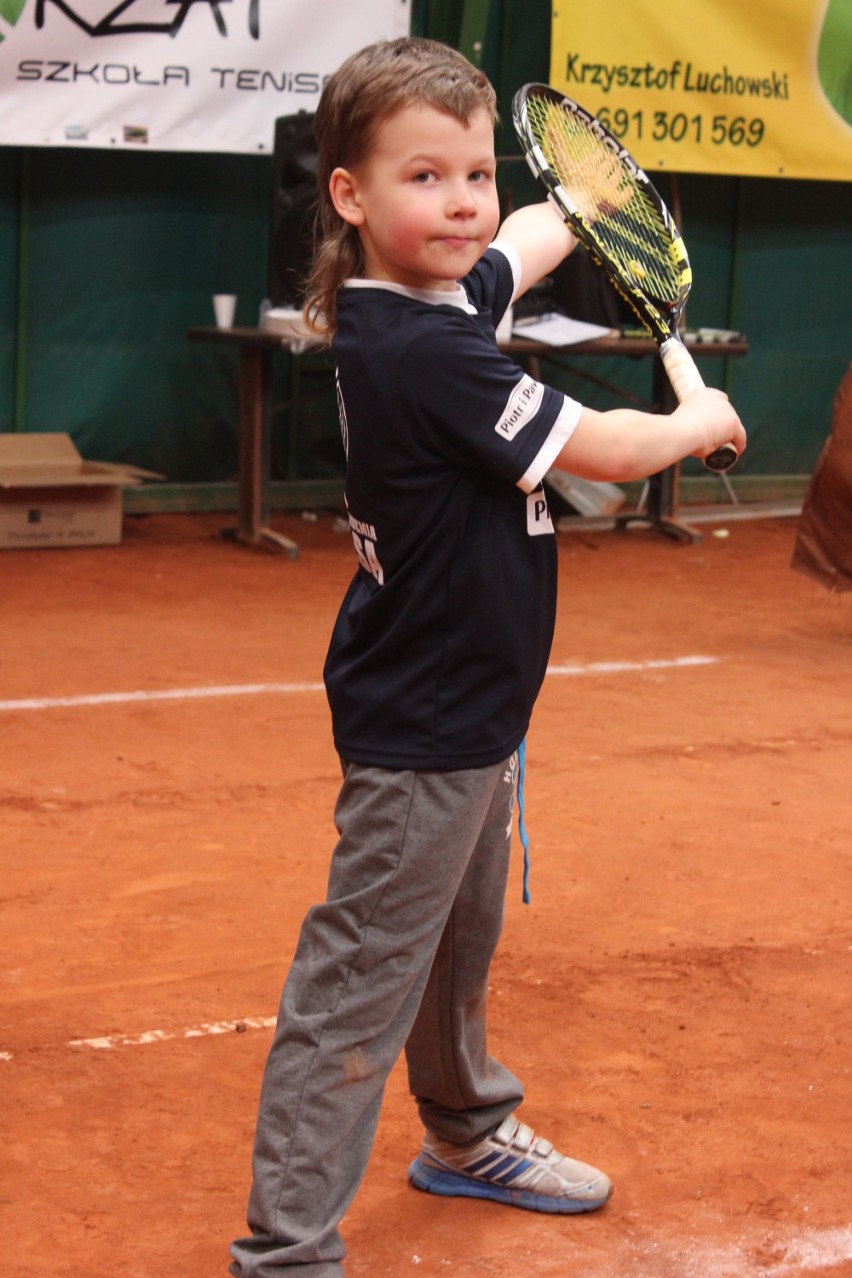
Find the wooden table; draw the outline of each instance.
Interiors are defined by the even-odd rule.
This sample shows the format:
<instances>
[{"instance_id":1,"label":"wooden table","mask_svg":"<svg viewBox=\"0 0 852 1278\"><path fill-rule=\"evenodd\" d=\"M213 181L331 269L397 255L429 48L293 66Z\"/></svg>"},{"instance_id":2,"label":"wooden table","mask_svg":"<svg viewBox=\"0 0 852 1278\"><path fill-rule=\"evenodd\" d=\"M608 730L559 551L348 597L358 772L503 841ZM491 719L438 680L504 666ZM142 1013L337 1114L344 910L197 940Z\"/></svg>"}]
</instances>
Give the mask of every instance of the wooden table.
<instances>
[{"instance_id":1,"label":"wooden table","mask_svg":"<svg viewBox=\"0 0 852 1278\"><path fill-rule=\"evenodd\" d=\"M259 328L191 327L186 332L190 340L212 342L239 349L239 420L238 523L235 536L248 545L277 547L295 559L298 555L298 545L269 527L270 495L271 362L276 353L291 352L287 339ZM570 370L575 357L653 358L653 410L669 413L677 404L653 339L632 337L605 337L560 348L515 337L500 346L537 378L541 361ZM639 521L670 537L694 542L701 541L701 534L675 518L679 466L673 466L650 477L644 511L615 517L615 527L621 529ZM737 357L747 354L748 344L744 341L686 343L694 357ZM334 481L286 482L295 491L309 487L314 498L321 500L325 489L330 500L341 501L343 479Z\"/></svg>"}]
</instances>

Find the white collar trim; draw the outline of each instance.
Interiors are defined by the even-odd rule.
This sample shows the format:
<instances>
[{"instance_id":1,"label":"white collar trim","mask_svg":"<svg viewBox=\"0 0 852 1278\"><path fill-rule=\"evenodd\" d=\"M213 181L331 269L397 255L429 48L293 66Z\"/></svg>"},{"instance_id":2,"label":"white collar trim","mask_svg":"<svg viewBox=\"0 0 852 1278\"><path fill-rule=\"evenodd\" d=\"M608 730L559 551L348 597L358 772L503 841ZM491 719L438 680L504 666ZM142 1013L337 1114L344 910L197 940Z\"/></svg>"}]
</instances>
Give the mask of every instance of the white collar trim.
<instances>
[{"instance_id":1,"label":"white collar trim","mask_svg":"<svg viewBox=\"0 0 852 1278\"><path fill-rule=\"evenodd\" d=\"M343 288L378 288L430 304L456 306L470 314L476 314L476 308L472 306L461 284L457 284L454 290L435 290L411 288L394 282L355 278L345 279Z\"/></svg>"}]
</instances>

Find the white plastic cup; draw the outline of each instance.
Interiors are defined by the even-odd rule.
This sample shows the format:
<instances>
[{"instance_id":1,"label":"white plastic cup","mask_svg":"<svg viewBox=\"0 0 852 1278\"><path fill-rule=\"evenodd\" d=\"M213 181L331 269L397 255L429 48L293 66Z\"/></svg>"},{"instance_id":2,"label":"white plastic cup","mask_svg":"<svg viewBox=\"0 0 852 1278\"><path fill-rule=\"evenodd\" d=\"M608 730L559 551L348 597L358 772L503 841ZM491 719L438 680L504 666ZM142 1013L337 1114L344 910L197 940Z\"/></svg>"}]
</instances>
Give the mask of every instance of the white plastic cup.
<instances>
[{"instance_id":1,"label":"white plastic cup","mask_svg":"<svg viewBox=\"0 0 852 1278\"><path fill-rule=\"evenodd\" d=\"M218 294L213 296L213 303L216 325L220 328L232 328L233 324L237 299L236 295L226 294Z\"/></svg>"}]
</instances>

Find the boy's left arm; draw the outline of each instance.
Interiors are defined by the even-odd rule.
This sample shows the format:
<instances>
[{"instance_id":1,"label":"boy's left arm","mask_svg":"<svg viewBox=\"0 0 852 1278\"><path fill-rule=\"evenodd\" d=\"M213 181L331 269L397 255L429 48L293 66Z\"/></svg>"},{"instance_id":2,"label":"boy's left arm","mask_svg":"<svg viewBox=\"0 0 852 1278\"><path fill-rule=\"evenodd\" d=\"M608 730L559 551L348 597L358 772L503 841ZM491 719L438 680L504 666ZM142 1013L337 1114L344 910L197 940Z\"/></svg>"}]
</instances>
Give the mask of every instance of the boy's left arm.
<instances>
[{"instance_id":1,"label":"boy's left arm","mask_svg":"<svg viewBox=\"0 0 852 1278\"><path fill-rule=\"evenodd\" d=\"M502 224L498 232L497 238L512 244L520 256L522 267L521 281L515 296L519 297L540 280L554 270L576 245L576 239L554 206L548 202L526 206L510 214Z\"/></svg>"}]
</instances>

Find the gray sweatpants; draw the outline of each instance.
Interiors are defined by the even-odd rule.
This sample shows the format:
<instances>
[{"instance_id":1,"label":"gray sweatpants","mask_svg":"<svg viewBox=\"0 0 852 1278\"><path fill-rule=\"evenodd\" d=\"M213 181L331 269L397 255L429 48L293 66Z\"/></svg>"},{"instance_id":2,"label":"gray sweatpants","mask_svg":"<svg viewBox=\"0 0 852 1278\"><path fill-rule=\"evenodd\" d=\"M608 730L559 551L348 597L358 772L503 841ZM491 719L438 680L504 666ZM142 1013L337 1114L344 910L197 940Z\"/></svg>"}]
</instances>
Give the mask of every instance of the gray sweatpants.
<instances>
[{"instance_id":1,"label":"gray sweatpants","mask_svg":"<svg viewBox=\"0 0 852 1278\"><path fill-rule=\"evenodd\" d=\"M396 771L348 765L334 814L339 836L332 860L326 902L308 911L282 995L277 1027L263 1077L253 1159L253 1178L248 1217L251 1236L233 1242L231 1272L239 1278L280 1278L287 1267L299 1267L306 1278L340 1278L345 1249L337 1228L361 1182L371 1150L386 1078L402 1050L406 1050L410 1084L423 1122L438 1138L463 1143L490 1133L522 1101L520 1081L486 1053L486 1000L489 968L502 927L509 854L516 758L499 765L451 773Z\"/></svg>"}]
</instances>

